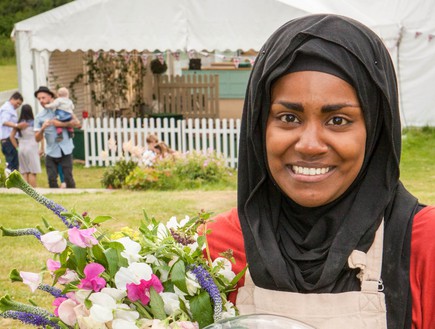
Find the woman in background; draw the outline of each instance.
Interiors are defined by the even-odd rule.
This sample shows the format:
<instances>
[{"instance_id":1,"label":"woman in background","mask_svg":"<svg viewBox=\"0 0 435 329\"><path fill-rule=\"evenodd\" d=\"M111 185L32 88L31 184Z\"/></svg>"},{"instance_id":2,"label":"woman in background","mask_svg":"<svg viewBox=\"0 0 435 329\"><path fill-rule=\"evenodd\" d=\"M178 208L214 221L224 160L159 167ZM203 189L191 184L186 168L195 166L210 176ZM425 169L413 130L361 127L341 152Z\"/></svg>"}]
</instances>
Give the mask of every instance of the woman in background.
<instances>
[{"instance_id":1,"label":"woman in background","mask_svg":"<svg viewBox=\"0 0 435 329\"><path fill-rule=\"evenodd\" d=\"M18 151L19 161L19 170L27 182L33 187L37 187L37 174L41 172L40 156L43 154L43 142L41 142L41 150L35 139L33 128L34 124L34 117L31 105L26 104L22 106L20 115L17 123L24 122L28 122L28 127L19 131L18 127L13 129L10 135L11 142Z\"/></svg>"}]
</instances>

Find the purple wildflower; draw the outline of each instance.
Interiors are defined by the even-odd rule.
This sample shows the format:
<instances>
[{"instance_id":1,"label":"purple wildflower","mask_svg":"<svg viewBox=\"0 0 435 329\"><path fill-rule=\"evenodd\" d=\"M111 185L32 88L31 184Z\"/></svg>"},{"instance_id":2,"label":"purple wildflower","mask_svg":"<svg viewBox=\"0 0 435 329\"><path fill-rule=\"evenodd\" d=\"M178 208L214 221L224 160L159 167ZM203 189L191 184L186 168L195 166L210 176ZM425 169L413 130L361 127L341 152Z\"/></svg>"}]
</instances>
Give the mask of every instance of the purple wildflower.
<instances>
[{"instance_id":1,"label":"purple wildflower","mask_svg":"<svg viewBox=\"0 0 435 329\"><path fill-rule=\"evenodd\" d=\"M222 313L222 299L219 290L209 272L200 265L191 265L192 272L198 281L200 285L210 296L213 302L214 306L214 313L213 317L215 322L221 319Z\"/></svg>"},{"instance_id":2,"label":"purple wildflower","mask_svg":"<svg viewBox=\"0 0 435 329\"><path fill-rule=\"evenodd\" d=\"M45 328L49 326L53 328L61 328L55 322L51 321L46 317L39 315L31 313L19 311L13 311L9 310L4 312L0 314L1 317L19 320L23 323Z\"/></svg>"},{"instance_id":3,"label":"purple wildflower","mask_svg":"<svg viewBox=\"0 0 435 329\"><path fill-rule=\"evenodd\" d=\"M63 297L66 298L67 296L63 294L61 290L50 285L46 284L40 284L38 287L38 289L49 293L53 296L57 298L59 297Z\"/></svg>"},{"instance_id":4,"label":"purple wildflower","mask_svg":"<svg viewBox=\"0 0 435 329\"><path fill-rule=\"evenodd\" d=\"M14 170L8 177L5 183L7 188L15 187L20 189L39 203L43 205L49 209L57 215L68 228L79 227L79 223L72 223L65 217L60 213L68 211L60 205L40 194L24 180L18 171Z\"/></svg>"},{"instance_id":5,"label":"purple wildflower","mask_svg":"<svg viewBox=\"0 0 435 329\"><path fill-rule=\"evenodd\" d=\"M41 233L38 229L34 228L16 229L9 229L2 227L0 227L0 229L3 233L3 236L22 236L31 235L35 236L38 240L41 240Z\"/></svg>"},{"instance_id":6,"label":"purple wildflower","mask_svg":"<svg viewBox=\"0 0 435 329\"><path fill-rule=\"evenodd\" d=\"M184 232L178 232L172 228L170 228L170 232L174 239L176 241L181 244L186 246L195 242L195 240Z\"/></svg>"}]
</instances>

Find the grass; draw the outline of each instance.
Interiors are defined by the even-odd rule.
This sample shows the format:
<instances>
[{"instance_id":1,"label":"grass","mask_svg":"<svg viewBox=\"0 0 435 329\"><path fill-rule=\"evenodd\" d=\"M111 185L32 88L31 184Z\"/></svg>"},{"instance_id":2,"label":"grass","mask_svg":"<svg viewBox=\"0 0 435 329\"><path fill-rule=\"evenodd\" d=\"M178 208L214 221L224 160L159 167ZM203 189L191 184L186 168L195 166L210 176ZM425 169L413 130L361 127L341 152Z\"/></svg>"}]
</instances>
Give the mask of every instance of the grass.
<instances>
[{"instance_id":1,"label":"grass","mask_svg":"<svg viewBox=\"0 0 435 329\"><path fill-rule=\"evenodd\" d=\"M17 68L15 64L13 63L7 62L4 64L0 65L0 91L2 91L14 89L18 88L18 79Z\"/></svg>"},{"instance_id":2,"label":"grass","mask_svg":"<svg viewBox=\"0 0 435 329\"><path fill-rule=\"evenodd\" d=\"M73 176L76 183L76 187L85 189L88 188L102 188L100 181L106 168L102 167L93 167L85 168L83 164L79 163L75 163L73 170ZM48 183L47 176L44 163L42 163L42 173L37 175L37 186L43 188L48 188Z\"/></svg>"},{"instance_id":3,"label":"grass","mask_svg":"<svg viewBox=\"0 0 435 329\"><path fill-rule=\"evenodd\" d=\"M420 202L427 204L435 204L435 127L425 127L421 129L412 128L404 130L403 139L401 166L401 180L410 192L419 198Z\"/></svg>"}]
</instances>

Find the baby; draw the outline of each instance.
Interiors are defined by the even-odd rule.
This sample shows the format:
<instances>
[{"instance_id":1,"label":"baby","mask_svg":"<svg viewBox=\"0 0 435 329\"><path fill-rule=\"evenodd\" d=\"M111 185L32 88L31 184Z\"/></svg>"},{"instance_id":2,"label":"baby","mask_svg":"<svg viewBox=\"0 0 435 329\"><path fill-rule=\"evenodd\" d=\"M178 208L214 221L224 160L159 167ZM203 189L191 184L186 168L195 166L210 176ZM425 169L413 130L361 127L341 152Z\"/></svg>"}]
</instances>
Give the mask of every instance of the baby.
<instances>
[{"instance_id":1,"label":"baby","mask_svg":"<svg viewBox=\"0 0 435 329\"><path fill-rule=\"evenodd\" d=\"M45 105L45 107L50 109L55 110L55 115L56 119L62 122L67 122L71 120L73 114L74 106L73 102L69 98L69 92L67 88L63 87L58 89L58 97L54 101L50 103ZM57 136L56 138L56 142L59 142L63 140L62 131L63 127L56 127ZM72 138L74 135L72 126L65 129L67 129L69 137Z\"/></svg>"}]
</instances>

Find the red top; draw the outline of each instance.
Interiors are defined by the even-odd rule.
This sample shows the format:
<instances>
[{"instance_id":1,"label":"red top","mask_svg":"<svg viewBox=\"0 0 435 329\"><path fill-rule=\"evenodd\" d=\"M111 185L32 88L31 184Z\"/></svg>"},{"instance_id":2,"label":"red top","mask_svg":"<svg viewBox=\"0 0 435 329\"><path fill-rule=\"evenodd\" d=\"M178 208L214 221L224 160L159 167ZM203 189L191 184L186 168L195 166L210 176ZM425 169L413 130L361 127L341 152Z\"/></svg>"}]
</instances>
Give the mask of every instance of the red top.
<instances>
[{"instance_id":1,"label":"red top","mask_svg":"<svg viewBox=\"0 0 435 329\"><path fill-rule=\"evenodd\" d=\"M435 329L435 206L427 206L414 217L411 243L410 280L412 299L412 329ZM233 255L236 262L233 266L233 271L236 273L240 272L246 265L246 260L242 233L236 207L230 211L219 215L215 219L215 221L208 224L206 228L211 230L208 240L211 255L212 259L219 257L219 253L231 249L233 250ZM237 292L236 291L228 296L232 302L235 302ZM244 277L239 282L237 287L243 286L244 282Z\"/></svg>"}]
</instances>

